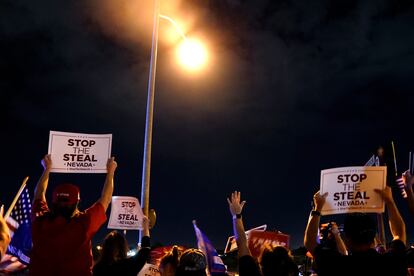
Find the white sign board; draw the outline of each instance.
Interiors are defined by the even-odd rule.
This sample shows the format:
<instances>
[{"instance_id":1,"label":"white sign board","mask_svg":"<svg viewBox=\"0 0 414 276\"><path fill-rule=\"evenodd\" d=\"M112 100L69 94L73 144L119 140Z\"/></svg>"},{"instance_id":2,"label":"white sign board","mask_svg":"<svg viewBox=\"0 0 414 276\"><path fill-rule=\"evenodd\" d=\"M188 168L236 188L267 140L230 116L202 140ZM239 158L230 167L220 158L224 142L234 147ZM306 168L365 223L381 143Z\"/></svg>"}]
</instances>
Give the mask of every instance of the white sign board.
<instances>
[{"instance_id":1,"label":"white sign board","mask_svg":"<svg viewBox=\"0 0 414 276\"><path fill-rule=\"evenodd\" d=\"M155 265L147 263L144 266L137 275L138 276L161 276L159 268Z\"/></svg>"},{"instance_id":2,"label":"white sign board","mask_svg":"<svg viewBox=\"0 0 414 276\"><path fill-rule=\"evenodd\" d=\"M111 155L111 150L112 134L105 134L101 135L95 134L85 134L50 131L48 153L51 154L52 164L51 172L66 173L104 173L108 172L106 167L108 159Z\"/></svg>"},{"instance_id":3,"label":"white sign board","mask_svg":"<svg viewBox=\"0 0 414 276\"><path fill-rule=\"evenodd\" d=\"M336 214L357 212L378 213L384 212L384 202L380 195L375 192L374 189L384 189L386 185L386 167L345 167L323 170L321 172L321 179L320 194L328 193L326 202L322 210L322 215Z\"/></svg>"},{"instance_id":4,"label":"white sign board","mask_svg":"<svg viewBox=\"0 0 414 276\"><path fill-rule=\"evenodd\" d=\"M113 196L112 198L110 220L109 218L108 229L134 230L142 230L143 213L140 205L138 199L134 197L122 196Z\"/></svg>"}]
</instances>

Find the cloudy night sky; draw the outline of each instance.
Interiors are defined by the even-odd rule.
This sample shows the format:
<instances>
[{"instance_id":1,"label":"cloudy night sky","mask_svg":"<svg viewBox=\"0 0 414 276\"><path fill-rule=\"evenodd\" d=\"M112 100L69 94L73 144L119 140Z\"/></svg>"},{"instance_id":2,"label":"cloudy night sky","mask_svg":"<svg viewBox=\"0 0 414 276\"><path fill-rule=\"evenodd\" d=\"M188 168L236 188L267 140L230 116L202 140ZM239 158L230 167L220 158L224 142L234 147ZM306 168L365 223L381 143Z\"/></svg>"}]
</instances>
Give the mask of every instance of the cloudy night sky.
<instances>
[{"instance_id":1,"label":"cloudy night sky","mask_svg":"<svg viewBox=\"0 0 414 276\"><path fill-rule=\"evenodd\" d=\"M414 2L410 0L383 0L367 1L345 0L162 0L161 13L174 18L187 35L204 41L209 53L209 61L205 68L195 73L186 71L176 62L175 51L179 39L168 21L160 21L154 121L150 207L157 210L157 223L151 234L154 243L196 245L192 222L194 218L216 247L223 248L232 228L226 198L234 190L240 190L247 203L243 214L246 228L265 224L290 235L293 249L301 245L313 193L318 190L321 169L365 164L379 144L395 141L400 174L408 166L408 150L414 150L413 126L414 78ZM146 102L151 44L152 0L29 1L25 0L3 0L0 4L0 71L2 143L2 179L0 201L8 207L24 176L30 175L28 186L32 192L42 169L39 161L48 152L49 130L85 133L113 133L112 152L118 163L114 194L140 197ZM51 174L48 196L55 185L63 181L71 181L81 186L82 210L99 198L105 175ZM397 189L395 197L407 223L409 239L413 240L414 224ZM98 243L108 231L105 224L94 239ZM137 231L127 235L131 242L137 241Z\"/></svg>"}]
</instances>

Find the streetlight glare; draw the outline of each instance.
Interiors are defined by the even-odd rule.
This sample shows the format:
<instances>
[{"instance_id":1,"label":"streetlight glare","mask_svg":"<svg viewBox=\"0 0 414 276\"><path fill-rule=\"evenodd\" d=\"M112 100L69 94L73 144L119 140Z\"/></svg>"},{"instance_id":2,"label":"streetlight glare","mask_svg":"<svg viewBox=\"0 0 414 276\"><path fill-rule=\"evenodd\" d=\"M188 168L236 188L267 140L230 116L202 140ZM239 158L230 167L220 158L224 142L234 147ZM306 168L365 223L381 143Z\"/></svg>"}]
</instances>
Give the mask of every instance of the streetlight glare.
<instances>
[{"instance_id":1,"label":"streetlight glare","mask_svg":"<svg viewBox=\"0 0 414 276\"><path fill-rule=\"evenodd\" d=\"M183 66L189 70L197 70L202 68L206 64L208 57L207 51L204 46L200 41L191 39L186 39L178 46L178 58L180 62Z\"/></svg>"}]
</instances>

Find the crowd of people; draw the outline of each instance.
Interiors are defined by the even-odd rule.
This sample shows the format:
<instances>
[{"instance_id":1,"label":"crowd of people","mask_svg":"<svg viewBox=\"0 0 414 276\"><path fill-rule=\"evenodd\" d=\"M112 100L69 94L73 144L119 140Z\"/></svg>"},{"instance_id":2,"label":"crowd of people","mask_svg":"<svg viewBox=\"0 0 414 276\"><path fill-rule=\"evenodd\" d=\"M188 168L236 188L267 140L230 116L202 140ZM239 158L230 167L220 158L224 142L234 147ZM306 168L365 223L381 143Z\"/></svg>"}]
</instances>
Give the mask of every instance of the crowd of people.
<instances>
[{"instance_id":1,"label":"crowd of people","mask_svg":"<svg viewBox=\"0 0 414 276\"><path fill-rule=\"evenodd\" d=\"M113 157L107 161L107 172L100 198L91 206L83 211L79 210L80 192L78 187L70 183L60 184L53 190L51 204L47 203L46 196L52 162L50 155L46 155L42 160L43 172L36 186L32 208L32 233L33 245L28 275L54 276L75 275L84 276L126 275L136 276L150 260L151 245L150 238L150 223L148 218L144 217L141 243L138 253L130 258L127 254L129 249L125 236L113 230L105 237L99 259L94 262L92 254L92 238L106 220L106 211L110 204L114 187L114 175L118 164ZM350 213L345 216L343 234L334 222L321 228L321 212L328 194L316 193L313 198L314 207L310 214L304 235L304 244L313 261L312 275L377 275L398 276L414 275L414 248L407 248L405 223L394 201L391 188L387 187L383 190L375 190L385 202L390 229L393 239L388 245L379 244L376 223L368 213ZM242 217L243 208L246 202L241 200L241 193L236 191L227 199L238 249L238 273L242 276L300 276L299 270L288 248L281 246L265 246L259 259L254 258L250 251ZM160 261L159 272L162 276L207 276L209 272L206 256L201 250L192 248L182 251L175 245ZM3 205L0 211L0 252L2 259L10 241L10 235L3 214ZM403 176L409 209L414 215L414 177L408 170Z\"/></svg>"}]
</instances>

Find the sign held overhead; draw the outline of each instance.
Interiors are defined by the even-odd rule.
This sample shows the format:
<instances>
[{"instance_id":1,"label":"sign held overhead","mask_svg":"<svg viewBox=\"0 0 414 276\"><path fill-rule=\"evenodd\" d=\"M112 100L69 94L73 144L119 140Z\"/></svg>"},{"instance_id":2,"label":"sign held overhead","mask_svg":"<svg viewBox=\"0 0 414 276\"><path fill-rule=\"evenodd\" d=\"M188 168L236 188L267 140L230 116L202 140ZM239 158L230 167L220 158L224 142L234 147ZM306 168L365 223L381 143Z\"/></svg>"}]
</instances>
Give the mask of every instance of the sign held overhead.
<instances>
[{"instance_id":1,"label":"sign held overhead","mask_svg":"<svg viewBox=\"0 0 414 276\"><path fill-rule=\"evenodd\" d=\"M48 152L51 156L53 166L50 172L65 173L106 173L107 169L106 166L107 162L111 155L111 150L112 134L105 134L101 135L95 134L86 134L50 131Z\"/></svg>"},{"instance_id":2,"label":"sign held overhead","mask_svg":"<svg viewBox=\"0 0 414 276\"><path fill-rule=\"evenodd\" d=\"M384 189L386 185L386 181L387 167L347 167L322 170L321 173L320 194L328 193L326 201L321 213L325 215L348 213L356 212L379 213L384 212L384 202L380 195L373 190L378 189Z\"/></svg>"}]
</instances>

